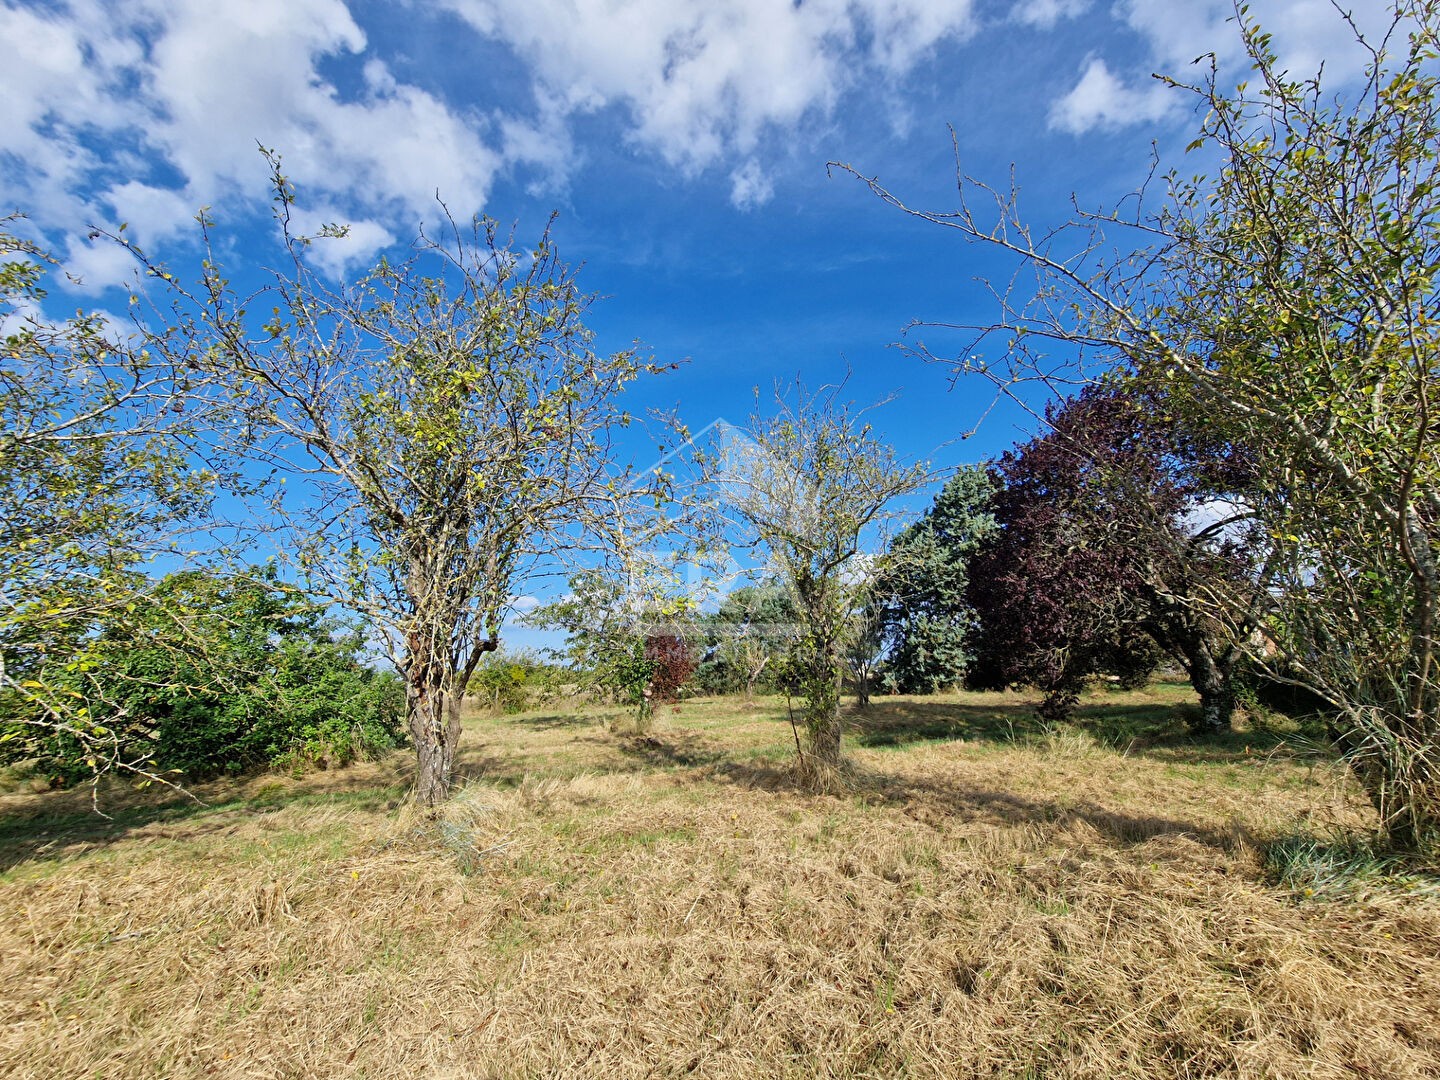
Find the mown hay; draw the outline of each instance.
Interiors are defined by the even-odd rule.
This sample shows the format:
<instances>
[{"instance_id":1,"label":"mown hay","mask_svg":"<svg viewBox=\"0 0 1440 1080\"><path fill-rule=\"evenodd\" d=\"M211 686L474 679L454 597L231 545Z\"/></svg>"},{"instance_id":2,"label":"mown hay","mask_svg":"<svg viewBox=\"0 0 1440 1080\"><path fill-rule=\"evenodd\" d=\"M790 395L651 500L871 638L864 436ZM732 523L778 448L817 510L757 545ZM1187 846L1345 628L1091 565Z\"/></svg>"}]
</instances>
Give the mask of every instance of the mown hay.
<instances>
[{"instance_id":1,"label":"mown hay","mask_svg":"<svg viewBox=\"0 0 1440 1080\"><path fill-rule=\"evenodd\" d=\"M44 852L23 837L23 816L72 796L9 796L8 838L16 857L0 881L0 1077L602 1076L1085 1077L1431 1077L1440 1074L1440 905L1423 897L1375 892L1354 900L1307 901L1264 876L1265 839L1313 824L1363 826L1367 812L1336 769L1280 756L1127 754L1095 746L1074 757L1040 743L926 740L906 749L856 750L849 796L808 797L786 782L779 716L702 702L667 720L644 747L605 734L600 723L477 719L466 744L484 774L435 820L397 806L385 769L269 787L261 810L240 802L189 814L126 819L111 833L33 819L57 838Z\"/></svg>"}]
</instances>

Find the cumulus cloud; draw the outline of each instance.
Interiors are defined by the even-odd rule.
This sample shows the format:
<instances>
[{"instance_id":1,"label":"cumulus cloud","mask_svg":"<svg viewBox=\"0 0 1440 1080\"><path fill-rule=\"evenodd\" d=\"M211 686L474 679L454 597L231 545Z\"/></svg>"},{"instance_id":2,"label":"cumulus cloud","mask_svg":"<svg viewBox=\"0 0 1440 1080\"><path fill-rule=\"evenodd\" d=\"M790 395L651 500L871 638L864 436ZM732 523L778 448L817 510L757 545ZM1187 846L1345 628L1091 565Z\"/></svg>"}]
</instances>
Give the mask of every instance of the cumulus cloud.
<instances>
[{"instance_id":1,"label":"cumulus cloud","mask_svg":"<svg viewBox=\"0 0 1440 1080\"><path fill-rule=\"evenodd\" d=\"M437 189L460 217L483 208L503 175L528 180L533 191L561 188L584 153L577 136L590 115L604 109L636 150L687 176L710 170L729 178L731 203L745 210L772 198L775 166L766 153L788 136L830 121L848 95L859 95L903 131L908 79L941 45L969 40L979 29L975 0L441 0L439 6L517 58L526 73L517 85L479 91L408 82L382 42L370 41L345 0L255 0L225 4L196 0L68 0L22 8L0 0L0 35L13 44L0 71L0 200L52 223L129 222L142 242L162 240L184 229L198 207L260 196L266 178L255 142L278 149L301 193L357 222L349 243L331 254L340 270L434 214ZM1184 75L1193 56L1214 49L1225 64L1237 57L1231 0L1114 0L1113 8L1085 0L1010 0L1009 21L1042 28L1085 14L1119 21L1144 47L1135 64L1097 55L1079 61L1074 84L1050 108L1051 127L1074 134L1161 119L1177 97L1149 83L1151 70ZM1292 70L1309 72L1326 56L1329 76L1346 77L1363 59L1327 0L1252 0L1255 17L1277 30ZM114 267L87 248L70 254L93 277ZM415 5L414 19L434 18L434 9ZM1379 16L1369 9L1356 15L1374 28Z\"/></svg>"},{"instance_id":2,"label":"cumulus cloud","mask_svg":"<svg viewBox=\"0 0 1440 1080\"><path fill-rule=\"evenodd\" d=\"M1096 128L1119 128L1130 124L1157 120L1164 117L1176 104L1171 94L1162 86L1133 87L1126 85L1111 72L1103 59L1091 57L1077 85L1053 105L1049 120L1051 127L1074 134L1080 134Z\"/></svg>"},{"instance_id":3,"label":"cumulus cloud","mask_svg":"<svg viewBox=\"0 0 1440 1080\"><path fill-rule=\"evenodd\" d=\"M571 116L618 104L627 111L632 140L688 174L753 153L766 129L790 130L811 115L829 115L842 95L863 80L900 79L944 40L963 40L974 32L973 0L738 0L531 0L523 5L496 0L447 0L449 6L481 34L507 44L532 70L537 95Z\"/></svg>"},{"instance_id":4,"label":"cumulus cloud","mask_svg":"<svg viewBox=\"0 0 1440 1080\"><path fill-rule=\"evenodd\" d=\"M315 239L307 251L307 261L338 280L352 271L367 269L373 264L381 251L397 243L399 238L381 222L366 219L356 220L337 207L299 208L292 214L292 225L298 234L318 237L323 227L332 224L344 225L344 236L326 236Z\"/></svg>"},{"instance_id":5,"label":"cumulus cloud","mask_svg":"<svg viewBox=\"0 0 1440 1080\"><path fill-rule=\"evenodd\" d=\"M46 14L0 7L0 33L25 47L11 49L0 76L7 109L0 112L0 137L7 152L0 197L73 229L89 221L131 223L137 241L158 241L184 228L201 205L221 203L239 192L255 197L266 181L256 142L281 150L286 172L303 190L344 205L360 219L338 259L359 258L391 234L381 220L409 224L434 214L437 188L464 214L482 207L507 158L484 138L489 117L453 107L433 94L396 80L381 58L367 58L359 88L345 95L320 72L327 59L359 59L369 44L342 0L256 0L221 6L199 0L139 0L114 8L93 0L75 0ZM67 259L93 279L116 266L86 247L73 245ZM508 136L517 143L524 134L518 126Z\"/></svg>"},{"instance_id":6,"label":"cumulus cloud","mask_svg":"<svg viewBox=\"0 0 1440 1080\"><path fill-rule=\"evenodd\" d=\"M1233 21L1235 16L1232 0L1189 0L1181 5L1169 0L1122 0L1116 11L1130 28L1142 35L1150 47L1152 60L1169 74L1182 77L1195 57L1213 51L1223 66L1241 61L1242 49ZM1313 76L1323 62L1329 79L1350 79L1362 72L1367 55L1355 45L1352 32L1329 0L1250 0L1250 18L1275 34L1274 44L1279 50L1280 64L1298 78ZM1387 3L1347 5L1361 31L1376 35L1388 24Z\"/></svg>"},{"instance_id":7,"label":"cumulus cloud","mask_svg":"<svg viewBox=\"0 0 1440 1080\"><path fill-rule=\"evenodd\" d=\"M379 42L369 41L345 0L259 0L219 5L203 0L61 0L44 8L15 8L0 0L0 34L14 44L0 73L1 199L68 226L129 221L139 240L162 240L183 229L200 206L259 196L266 181L256 142L282 152L286 174L306 193L359 219L341 264L434 212L436 190L461 215L483 209L498 177L522 169L535 178L531 189L562 186L575 163L574 125L595 110L617 108L633 145L688 176L713 167L729 170L733 204L748 209L771 198L772 184L759 156L762 138L832 114L843 95L863 84L881 100L900 101L894 87L945 40L964 40L975 31L974 0L557 0L444 0L472 29L509 49L531 73L520 99L455 99L398 78ZM114 267L83 245L70 253L92 276Z\"/></svg>"},{"instance_id":8,"label":"cumulus cloud","mask_svg":"<svg viewBox=\"0 0 1440 1080\"><path fill-rule=\"evenodd\" d=\"M1160 72L1183 81L1199 75L1191 67L1196 59L1212 53L1221 73L1221 85L1247 78L1243 49L1235 23L1233 0L1120 0L1113 13L1146 44L1144 61L1117 75L1103 59L1087 58L1078 83L1051 107L1051 127L1075 133L1154 121L1169 112L1165 98L1178 110L1182 99L1148 84L1151 72ZM1331 86L1360 75L1369 55L1354 42L1353 32L1328 0L1250 0L1249 17L1273 33L1280 67L1298 78L1310 78L1322 68ZM1387 4L1356 5L1353 17L1360 30L1376 39L1388 25ZM1016 11L1016 18L1043 20L1052 9L1068 8L1075 0L1025 0Z\"/></svg>"}]
</instances>

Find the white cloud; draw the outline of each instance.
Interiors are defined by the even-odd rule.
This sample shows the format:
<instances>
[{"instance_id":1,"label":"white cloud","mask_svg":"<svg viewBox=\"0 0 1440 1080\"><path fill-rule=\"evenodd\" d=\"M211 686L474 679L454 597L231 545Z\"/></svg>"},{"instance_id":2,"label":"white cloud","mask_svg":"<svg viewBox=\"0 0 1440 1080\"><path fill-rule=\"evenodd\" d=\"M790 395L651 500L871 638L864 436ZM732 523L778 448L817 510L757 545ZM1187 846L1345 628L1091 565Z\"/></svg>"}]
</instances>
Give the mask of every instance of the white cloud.
<instances>
[{"instance_id":1,"label":"white cloud","mask_svg":"<svg viewBox=\"0 0 1440 1080\"><path fill-rule=\"evenodd\" d=\"M378 221L347 218L339 208L299 208L292 216L292 225L298 234L317 237L326 224L343 224L347 230L343 237L319 237L307 248L306 261L338 279L352 271L367 269L375 262L379 253L397 242L397 236Z\"/></svg>"},{"instance_id":2,"label":"white cloud","mask_svg":"<svg viewBox=\"0 0 1440 1080\"><path fill-rule=\"evenodd\" d=\"M732 172L731 203L741 210L750 210L767 202L773 197L773 186L771 181L765 174L756 160L752 158L746 161L742 167Z\"/></svg>"},{"instance_id":3,"label":"white cloud","mask_svg":"<svg viewBox=\"0 0 1440 1080\"><path fill-rule=\"evenodd\" d=\"M191 0L166 0L164 31L153 48L148 84L164 122L153 137L194 188L212 189L257 173L256 140L283 152L287 171L297 184L362 200L395 203L411 216L433 215L435 189L466 210L482 206L501 161L475 134L473 118L459 115L436 97L413 86L398 84L378 58L366 64L366 90L358 100L345 101L315 70L321 57L363 53L366 41L341 0L249 0L243 5L217 5Z\"/></svg>"},{"instance_id":4,"label":"white cloud","mask_svg":"<svg viewBox=\"0 0 1440 1080\"><path fill-rule=\"evenodd\" d=\"M1072 90L1053 105L1049 119L1050 127L1074 134L1081 134L1096 128L1113 129L1141 122L1152 122L1165 116L1177 104L1173 96L1164 86L1154 85L1138 88L1125 85L1111 72L1103 59L1091 57L1088 61L1080 80Z\"/></svg>"},{"instance_id":5,"label":"white cloud","mask_svg":"<svg viewBox=\"0 0 1440 1080\"><path fill-rule=\"evenodd\" d=\"M61 0L44 8L16 8L0 0L0 35L13 44L0 71L1 210L21 205L52 226L127 220L141 243L160 241L185 229L198 207L212 203L220 216L238 195L256 206L266 180L255 142L278 149L304 200L331 207L357 223L350 239L329 254L334 271L368 259L376 247L437 216L436 190L460 218L484 208L498 177L521 173L535 191L560 188L582 158L575 133L587 114L612 109L633 145L687 175L713 169L729 176L731 203L746 210L773 198L774 168L765 151L779 138L822 126L852 94L905 130L907 77L943 43L968 40L979 28L971 0L440 0L481 34L508 47L528 70L530 100L523 115L490 99L457 100L404 80L360 27L345 0L259 0L217 4L207 0ZM1230 0L1116 0L1110 14L1143 44L1143 59L1128 65L1097 54L1080 62L1077 82L1050 108L1051 127L1076 134L1162 119L1185 102L1148 79L1152 70L1186 77L1193 57L1214 49L1222 64L1236 65L1239 49ZM1253 0L1253 16L1275 32L1283 63L1308 74L1325 58L1328 78L1353 76L1364 59L1327 0ZM1011 0L1009 20L1041 28L1099 9L1092 0ZM82 245L67 254L92 280L115 268L115 259ZM1356 14L1373 31L1382 22L1378 3ZM358 76L342 88L329 73L338 67Z\"/></svg>"},{"instance_id":6,"label":"white cloud","mask_svg":"<svg viewBox=\"0 0 1440 1080\"><path fill-rule=\"evenodd\" d=\"M100 195L98 200L112 207L114 221L128 224L132 240L143 246L165 240L184 227L188 217L192 218L199 209L183 192L145 184L131 180L112 188Z\"/></svg>"},{"instance_id":7,"label":"white cloud","mask_svg":"<svg viewBox=\"0 0 1440 1080\"><path fill-rule=\"evenodd\" d=\"M1195 57L1213 51L1223 66L1242 59L1242 45L1234 22L1235 12L1231 0L1188 0L1184 4L1168 0L1122 0L1117 13L1148 41L1153 59L1168 75L1184 77ZM1354 44L1352 33L1329 0L1250 0L1250 18L1273 35L1281 66L1300 78L1314 76L1323 60L1328 79L1350 79L1361 73L1368 56ZM1388 22L1385 3L1347 4L1362 31L1376 35ZM1247 77L1238 70L1235 78Z\"/></svg>"},{"instance_id":8,"label":"white cloud","mask_svg":"<svg viewBox=\"0 0 1440 1080\"><path fill-rule=\"evenodd\" d=\"M483 34L506 43L532 69L537 95L570 116L616 104L626 107L632 140L688 173L753 153L767 129L792 130L809 116L830 114L845 91L866 80L894 80L904 75L944 39L964 39L974 31L973 0L741 0L532 0L521 5L500 0L448 0L449 6Z\"/></svg>"},{"instance_id":9,"label":"white cloud","mask_svg":"<svg viewBox=\"0 0 1440 1080\"><path fill-rule=\"evenodd\" d=\"M1119 75L1102 59L1088 58L1078 84L1052 106L1050 126L1077 134L1096 128L1113 128L1157 120L1187 104L1180 94L1165 90L1149 78L1155 71L1182 81L1203 79L1204 74L1191 66L1196 59L1212 53L1220 70L1221 87L1250 77L1231 0L1119 0L1114 14L1146 44L1145 60ZM1353 33L1328 0L1251 0L1249 17L1272 34L1280 66L1299 79L1314 76L1323 62L1326 83L1332 86L1361 74L1369 55L1355 44ZM1384 4L1355 5L1355 19L1361 30L1377 38L1388 24ZM1024 21L1027 12L1041 18L1052 9L1069 8L1076 0L1026 0L1015 12Z\"/></svg>"},{"instance_id":10,"label":"white cloud","mask_svg":"<svg viewBox=\"0 0 1440 1080\"><path fill-rule=\"evenodd\" d=\"M490 0L443 0L481 32L505 44L530 68L533 104L525 116L499 107L495 100L456 101L400 79L377 42L369 42L345 0L258 0L218 4L205 0L62 0L41 11L0 2L0 33L13 44L0 71L0 145L7 153L0 179L0 201L26 207L55 228L130 221L137 239L157 241L184 230L199 206L213 205L218 217L239 196L255 206L266 180L256 143L277 149L303 198L341 207L364 224L353 233L354 252L436 215L435 191L462 217L483 208L498 177L522 168L535 176L532 191L562 186L578 159L572 134L576 120L598 109L618 107L632 143L688 175L717 166L730 170L732 201L746 208L770 199L773 184L758 156L762 139L832 115L843 95L861 86L903 125L902 79L944 41L967 39L975 30L974 0ZM113 268L105 257L82 245L69 255L92 275ZM343 88L329 74L337 65L361 76Z\"/></svg>"},{"instance_id":11,"label":"white cloud","mask_svg":"<svg viewBox=\"0 0 1440 1080\"><path fill-rule=\"evenodd\" d=\"M97 293L131 280L136 276L137 264L134 258L123 248L108 241L87 242L82 239L72 239L63 257L63 270L72 280L76 287L86 292Z\"/></svg>"},{"instance_id":12,"label":"white cloud","mask_svg":"<svg viewBox=\"0 0 1440 1080\"><path fill-rule=\"evenodd\" d=\"M32 11L0 5L0 40L7 42L4 64L0 64L0 145L24 179L26 191L0 190L6 210L17 204L40 217L57 217L72 213L79 204L72 191L76 181L97 163L78 127L82 121L102 128L125 123L124 111L108 92L103 72L131 61L139 50L103 36L97 40L78 32L74 25L55 23Z\"/></svg>"},{"instance_id":13,"label":"white cloud","mask_svg":"<svg viewBox=\"0 0 1440 1080\"><path fill-rule=\"evenodd\" d=\"M1052 29L1060 20L1078 17L1090 8L1090 0L1021 0L1012 10L1011 16L1014 21L1041 29Z\"/></svg>"},{"instance_id":14,"label":"white cloud","mask_svg":"<svg viewBox=\"0 0 1440 1080\"><path fill-rule=\"evenodd\" d=\"M14 44L0 73L6 109L0 111L0 144L9 152L0 197L72 230L90 221L131 222L138 240L161 239L185 227L200 205L221 203L240 192L255 200L267 180L256 142L281 151L288 176L306 193L346 207L361 220L352 234L355 255L389 231L381 220L413 229L421 218L435 218L437 188L462 216L482 208L497 174L508 165L503 153L485 142L488 116L456 109L427 91L398 81L379 57L367 58L362 87L348 98L320 72L325 59L359 57L368 45L343 0L248 0L243 4L215 4L199 0L138 0L113 8L93 0L73 0L50 15L0 7L0 32ZM109 268L111 260L77 247L70 257L92 274ZM521 124L509 135L513 144L524 131Z\"/></svg>"}]
</instances>

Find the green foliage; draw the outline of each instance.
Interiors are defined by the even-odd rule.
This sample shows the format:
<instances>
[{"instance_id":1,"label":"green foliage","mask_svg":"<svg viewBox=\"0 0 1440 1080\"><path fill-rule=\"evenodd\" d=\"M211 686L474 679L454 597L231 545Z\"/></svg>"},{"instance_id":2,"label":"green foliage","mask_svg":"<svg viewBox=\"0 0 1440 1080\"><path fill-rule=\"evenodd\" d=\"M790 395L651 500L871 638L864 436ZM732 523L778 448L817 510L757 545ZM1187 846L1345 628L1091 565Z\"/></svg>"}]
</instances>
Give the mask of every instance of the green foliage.
<instances>
[{"instance_id":1,"label":"green foliage","mask_svg":"<svg viewBox=\"0 0 1440 1080\"><path fill-rule=\"evenodd\" d=\"M1308 834L1279 838L1267 845L1264 854L1264 868L1278 885L1291 891L1300 901L1354 901L1369 898L1407 896L1440 896L1440 878L1433 874L1416 874L1405 854L1386 849L1384 844L1369 838L1351 836L1324 840Z\"/></svg>"},{"instance_id":2,"label":"green foliage","mask_svg":"<svg viewBox=\"0 0 1440 1080\"><path fill-rule=\"evenodd\" d=\"M974 610L966 597L969 561L996 525L988 505L995 483L982 465L961 469L946 484L922 518L899 534L892 545L888 567L872 591L872 603L878 607L880 627L887 646L885 684L901 694L932 693L949 686L959 686L973 654Z\"/></svg>"},{"instance_id":3,"label":"green foliage","mask_svg":"<svg viewBox=\"0 0 1440 1080\"><path fill-rule=\"evenodd\" d=\"M579 572L570 577L568 594L534 609L525 616L526 625L540 629L557 630L566 634L565 645L551 654L567 667L579 684L591 690L627 702L638 701L639 688L646 684L651 673L643 658L643 640L637 615L627 597L627 584L599 569Z\"/></svg>"},{"instance_id":4,"label":"green foliage","mask_svg":"<svg viewBox=\"0 0 1440 1080\"><path fill-rule=\"evenodd\" d=\"M716 611L700 620L707 651L695 674L696 683L706 692L719 694L741 692L751 695L757 690L772 690L775 686L780 666L796 634L797 618L793 602L781 585L742 586L726 595Z\"/></svg>"},{"instance_id":5,"label":"green foliage","mask_svg":"<svg viewBox=\"0 0 1440 1080\"><path fill-rule=\"evenodd\" d=\"M13 234L19 223L14 216L0 221L0 318L6 333L0 348L0 709L14 721L2 735L9 753L37 741L69 746L68 759L97 774L112 769L146 774L145 757L129 758L80 685L101 662L99 628L107 627L113 641L134 623L130 613L149 603L149 579L134 568L156 557L188 557L194 527L206 523L218 477L192 460L185 447L205 413L205 381L184 365L133 345L104 318L82 312L63 322L43 317L45 254Z\"/></svg>"},{"instance_id":6,"label":"green foliage","mask_svg":"<svg viewBox=\"0 0 1440 1080\"><path fill-rule=\"evenodd\" d=\"M684 645L694 612L692 600L678 592L667 576L656 572L619 575L594 567L571 576L567 594L526 614L526 625L565 632L566 645L552 654L566 665L577 684L606 698L636 707L639 724L643 727L654 701L673 699L690 680L690 666L679 676L674 650L659 644L671 638Z\"/></svg>"},{"instance_id":7,"label":"green foliage","mask_svg":"<svg viewBox=\"0 0 1440 1080\"><path fill-rule=\"evenodd\" d=\"M238 578L185 570L161 579L147 590L147 603L102 626L87 650L86 661L68 672L64 692L83 703L89 720L109 732L125 760L143 761L148 771L194 779L269 764L288 766L340 766L398 746L403 693L397 678L370 670L359 661L360 638L332 636L332 629L298 593L279 584L271 572ZM13 696L0 704L6 760L32 759L42 771L61 781L77 780L95 769L84 742L68 731L27 723L27 701Z\"/></svg>"},{"instance_id":8,"label":"green foliage","mask_svg":"<svg viewBox=\"0 0 1440 1080\"><path fill-rule=\"evenodd\" d=\"M496 713L516 713L548 703L560 694L568 682L575 682L574 677L567 671L527 653L500 652L489 655L477 666L466 688L466 695Z\"/></svg>"},{"instance_id":9,"label":"green foliage","mask_svg":"<svg viewBox=\"0 0 1440 1080\"><path fill-rule=\"evenodd\" d=\"M1440 599L1440 418L1434 406L1440 276L1440 4L1402 0L1393 7L1397 30L1382 50L1358 44L1369 65L1360 94L1336 101L1317 78L1299 81L1281 71L1269 37L1246 14L1239 25L1257 77L1255 86L1221 94L1213 78L1193 89L1208 111L1197 142L1219 151L1224 164L1216 177L1174 183L1164 231L1175 239L1158 264L1166 280L1149 288L1114 332L1123 335L1138 379L1167 387L1177 411L1193 429L1242 448L1257 465L1241 495L1270 540L1274 603L1266 622L1279 667L1331 703L1335 736L1397 845L1440 862L1440 657L1435 646Z\"/></svg>"},{"instance_id":10,"label":"green foliage","mask_svg":"<svg viewBox=\"0 0 1440 1080\"><path fill-rule=\"evenodd\" d=\"M1321 77L1297 78L1281 67L1271 39L1240 4L1236 21L1252 77L1232 90L1221 86L1214 56L1194 86L1166 80L1193 99L1201 127L1190 147L1219 160L1214 176L1168 173L1166 199L1144 192L1107 210L1036 229L1019 215L1015 189L1000 192L961 175L958 208L936 213L911 209L872 179L865 181L877 195L906 212L1018 257L1039 275L1037 289L1028 301L998 288L1002 311L969 342L954 369L992 381L997 396L1016 394L1019 385L1093 381L1095 365L1126 370L1140 391L1165 400L1178 428L1202 443L1232 448L1250 476L1231 490L1269 545L1260 576L1272 601L1261 614L1281 666L1333 706L1333 737L1376 807L1390 841L1420 858L1440 862L1440 419L1434 396L1440 320L1440 4L1433 0L1391 0L1388 24L1368 40L1337 6L1336 17L1356 35L1351 50L1362 76L1340 94ZM1240 623L1253 613L1255 596L1222 592L1197 598L1196 610ZM986 340L1003 341L1000 360L984 354Z\"/></svg>"}]
</instances>

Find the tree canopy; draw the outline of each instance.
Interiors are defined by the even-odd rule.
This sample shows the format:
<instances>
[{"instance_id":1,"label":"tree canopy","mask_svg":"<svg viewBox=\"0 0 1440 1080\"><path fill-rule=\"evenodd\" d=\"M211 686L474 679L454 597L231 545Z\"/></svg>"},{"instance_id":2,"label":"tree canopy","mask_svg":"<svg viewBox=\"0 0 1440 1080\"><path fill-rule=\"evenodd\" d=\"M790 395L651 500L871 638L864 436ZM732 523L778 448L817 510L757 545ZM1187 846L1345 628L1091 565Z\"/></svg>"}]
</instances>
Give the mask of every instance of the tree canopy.
<instances>
[{"instance_id":1,"label":"tree canopy","mask_svg":"<svg viewBox=\"0 0 1440 1080\"><path fill-rule=\"evenodd\" d=\"M45 270L52 260L42 249L17 235L18 217L0 218L0 322L5 334L0 349L0 695L10 749L62 742L74 748L75 765L96 775L115 770L158 780L145 748L123 740L107 695L96 681L100 630L115 644L127 631L138 635L145 613L154 609L153 580L139 568L157 557L197 558L195 530L209 523L218 476L196 453L192 436L203 423L208 404L204 377L147 346L144 326L125 326L84 310L63 321L45 316Z\"/></svg>"},{"instance_id":2,"label":"tree canopy","mask_svg":"<svg viewBox=\"0 0 1440 1080\"><path fill-rule=\"evenodd\" d=\"M1228 461L1209 461L1195 443L1186 454L1164 416L1164 401L1142 399L1113 386L1092 386L1067 403L1047 409L1047 432L1001 457L993 469L997 489L991 504L997 525L974 560L969 595L979 615L981 651L970 684L987 688L1029 683L1047 690L1046 714L1062 718L1087 675L1109 673L1129 682L1145 678L1164 654L1183 666L1202 701L1196 728L1214 732L1228 727L1234 704L1233 674L1258 613L1230 603L1246 595L1257 609L1265 600L1255 536L1219 485L1234 472Z\"/></svg>"},{"instance_id":3,"label":"tree canopy","mask_svg":"<svg viewBox=\"0 0 1440 1080\"><path fill-rule=\"evenodd\" d=\"M989 504L995 484L982 466L965 467L951 477L922 517L899 533L892 544L888 564L871 593L886 646L886 685L903 693L928 693L962 684L975 647L975 612L966 595L972 558L995 527Z\"/></svg>"}]
</instances>

